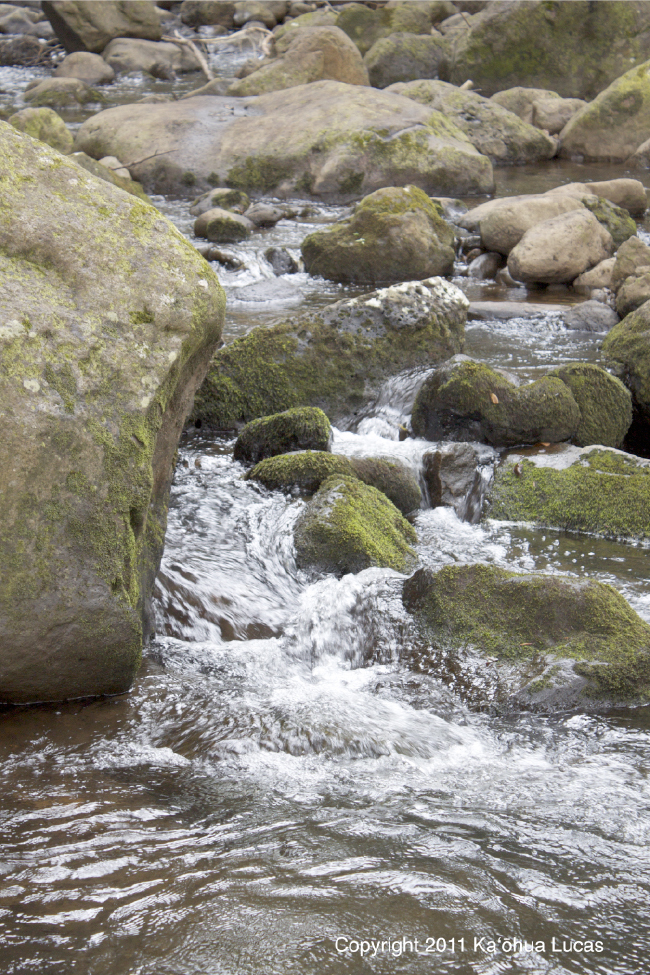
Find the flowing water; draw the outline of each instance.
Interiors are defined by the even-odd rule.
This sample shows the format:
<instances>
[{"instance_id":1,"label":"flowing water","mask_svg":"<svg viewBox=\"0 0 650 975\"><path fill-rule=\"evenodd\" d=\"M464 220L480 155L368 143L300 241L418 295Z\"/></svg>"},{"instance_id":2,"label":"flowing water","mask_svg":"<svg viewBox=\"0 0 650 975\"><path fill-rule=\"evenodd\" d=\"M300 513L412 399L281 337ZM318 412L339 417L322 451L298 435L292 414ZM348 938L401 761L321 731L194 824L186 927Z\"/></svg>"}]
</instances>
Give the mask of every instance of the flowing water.
<instances>
[{"instance_id":1,"label":"flowing water","mask_svg":"<svg viewBox=\"0 0 650 975\"><path fill-rule=\"evenodd\" d=\"M195 431L184 438L173 488L165 553L156 587L158 631L131 694L103 700L7 710L0 716L0 972L9 974L78 972L89 975L335 975L339 973L450 972L470 975L595 973L629 975L647 971L650 942L650 711L644 707L597 715L504 713L464 705L453 682L414 672L407 661L414 634L400 599L403 576L376 568L341 579L309 576L295 566L291 529L306 501L241 480L243 467L232 460L232 441ZM469 524L449 509L421 509L415 517L421 563L432 566L479 561L506 567L588 575L611 583L650 621L647 550L609 541L500 523ZM263 253L268 246L285 246L298 259L300 241L312 227L344 211L317 205L229 250L245 265L237 272L216 266L228 294L226 341L284 314L297 314L357 292L299 273L276 278ZM466 353L529 379L562 361L599 361L599 336L567 331L554 313L467 325ZM425 442L397 439L423 372L392 378L369 408L335 433L334 450L348 455L397 457L419 474ZM624 174L559 164L497 171L499 194L532 192L572 180ZM474 297L543 300L544 295L456 279ZM156 198L156 202L193 240L187 202ZM479 484L486 488L492 468L485 464Z\"/></svg>"}]
</instances>

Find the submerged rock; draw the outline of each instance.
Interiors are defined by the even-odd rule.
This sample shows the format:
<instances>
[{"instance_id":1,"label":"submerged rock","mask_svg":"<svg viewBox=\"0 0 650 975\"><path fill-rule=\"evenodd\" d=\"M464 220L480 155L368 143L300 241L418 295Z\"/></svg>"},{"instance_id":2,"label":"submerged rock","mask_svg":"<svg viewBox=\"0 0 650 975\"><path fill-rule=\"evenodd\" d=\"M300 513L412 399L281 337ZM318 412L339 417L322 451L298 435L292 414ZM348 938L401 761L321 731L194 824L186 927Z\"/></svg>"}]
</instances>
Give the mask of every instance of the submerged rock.
<instances>
[{"instance_id":1,"label":"submerged rock","mask_svg":"<svg viewBox=\"0 0 650 975\"><path fill-rule=\"evenodd\" d=\"M29 102L33 107L48 106L53 107L82 105L103 100L102 96L79 79L70 77L62 78L51 77L28 85L23 96L25 101Z\"/></svg>"},{"instance_id":2,"label":"submerged rock","mask_svg":"<svg viewBox=\"0 0 650 975\"><path fill-rule=\"evenodd\" d=\"M255 329L216 353L209 373L195 400L193 419L221 429L232 429L240 423L298 406L320 406L335 423L353 414L377 393L378 386L386 377L421 364L440 362L462 349L468 301L458 288L438 278L421 282L409 282L327 306L320 313Z\"/></svg>"},{"instance_id":3,"label":"submerged rock","mask_svg":"<svg viewBox=\"0 0 650 975\"><path fill-rule=\"evenodd\" d=\"M584 448L567 446L548 452L528 455L510 454L497 469L487 516L497 519L526 522L542 527L583 532L638 541L650 538L650 462L620 451L593 446Z\"/></svg>"},{"instance_id":4,"label":"submerged rock","mask_svg":"<svg viewBox=\"0 0 650 975\"><path fill-rule=\"evenodd\" d=\"M214 273L182 235L151 206L90 175L69 158L0 122L0 180L5 207L0 218L0 262L1 268L0 387L3 421L0 461L0 700L18 702L61 699L126 691L139 667L142 642L152 631L151 593L163 546L174 454L186 415L221 334L225 298Z\"/></svg>"},{"instance_id":5,"label":"submerged rock","mask_svg":"<svg viewBox=\"0 0 650 975\"><path fill-rule=\"evenodd\" d=\"M316 231L304 239L301 246L305 269L311 274L346 283L380 284L425 278L452 272L454 259L454 230L442 217L437 206L416 186L407 186L403 188L389 187L379 190L360 201L351 217L325 229Z\"/></svg>"},{"instance_id":6,"label":"submerged rock","mask_svg":"<svg viewBox=\"0 0 650 975\"><path fill-rule=\"evenodd\" d=\"M76 136L76 147L99 158L111 153L126 162L148 191L194 196L218 185L286 197L357 198L384 186L415 184L428 193L445 196L490 193L493 187L492 166L444 116L399 95L333 81L320 81L246 99L205 95L159 104L130 104L100 112L83 123Z\"/></svg>"},{"instance_id":7,"label":"submerged rock","mask_svg":"<svg viewBox=\"0 0 650 975\"><path fill-rule=\"evenodd\" d=\"M253 420L245 426L235 442L233 455L235 459L256 464L264 458L299 450L330 451L332 432L330 422L322 410L312 407L301 407Z\"/></svg>"},{"instance_id":8,"label":"submerged rock","mask_svg":"<svg viewBox=\"0 0 650 975\"><path fill-rule=\"evenodd\" d=\"M406 571L416 563L416 556L412 546L417 540L415 531L390 501L376 489L364 484L356 478L335 475L324 481L297 521L294 533L297 563L301 568L313 568L341 576L351 572L355 573L372 566L388 567L400 572Z\"/></svg>"},{"instance_id":9,"label":"submerged rock","mask_svg":"<svg viewBox=\"0 0 650 975\"><path fill-rule=\"evenodd\" d=\"M573 330L597 332L607 332L619 322L619 317L615 311L607 305L597 300L589 300L573 307L564 314L564 322L567 329ZM593 284L593 288L607 287L607 284ZM586 272L581 278L586 279L591 272ZM576 289L576 281L572 285Z\"/></svg>"},{"instance_id":10,"label":"submerged rock","mask_svg":"<svg viewBox=\"0 0 650 975\"><path fill-rule=\"evenodd\" d=\"M429 646L415 653L418 667L438 675L448 684L453 674L463 695L479 703L536 705L593 708L613 703L641 703L650 699L650 628L614 588L591 579L533 573L516 573L489 565L448 566L437 572L421 568L403 584L403 601L407 610L414 615Z\"/></svg>"},{"instance_id":11,"label":"submerged rock","mask_svg":"<svg viewBox=\"0 0 650 975\"><path fill-rule=\"evenodd\" d=\"M485 442L497 446L505 446L542 441L557 442L570 439L580 424L580 410L568 387L558 377L548 376L522 386L516 386L508 376L461 354L442 364L426 378L415 399L412 416L413 433L433 441L446 440Z\"/></svg>"}]
</instances>

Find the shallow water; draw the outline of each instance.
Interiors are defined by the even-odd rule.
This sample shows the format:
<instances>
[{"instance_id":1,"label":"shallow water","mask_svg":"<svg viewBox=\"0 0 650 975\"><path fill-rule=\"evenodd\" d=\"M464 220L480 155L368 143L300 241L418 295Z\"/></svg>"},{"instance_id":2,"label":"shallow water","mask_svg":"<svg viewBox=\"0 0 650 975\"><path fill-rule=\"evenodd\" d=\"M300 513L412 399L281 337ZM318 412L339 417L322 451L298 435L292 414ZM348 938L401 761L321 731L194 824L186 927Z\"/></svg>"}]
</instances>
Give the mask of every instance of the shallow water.
<instances>
[{"instance_id":1,"label":"shallow water","mask_svg":"<svg viewBox=\"0 0 650 975\"><path fill-rule=\"evenodd\" d=\"M418 972L635 975L648 967L650 860L649 709L551 716L470 710L444 681L412 671L407 660L415 637L400 600L402 577L389 570L371 570L339 580L312 577L296 568L290 530L305 501L240 480L244 468L232 460L232 442L195 433L184 439L172 494L166 549L156 589L158 632L131 694L104 700L8 710L0 716L0 968L9 975L80 972L86 975L253 975ZM650 621L647 549L583 536L499 523L467 524L448 509L422 509L415 517L421 562L433 567L475 561L513 568L588 575L612 584ZM247 265L236 273L215 265L229 295L226 340L283 315L303 313L359 291L299 274L276 279L263 255L267 246L286 246L297 257L303 235L345 211L318 205L297 221L284 221L230 250ZM468 324L465 352L529 380L562 361L599 361L600 336L566 331L555 312L539 317ZM388 381L375 403L335 434L334 449L349 455L398 457L418 474L425 442L397 439L424 371ZM624 174L563 163L496 172L500 194L538 191L571 180ZM155 201L193 239L187 201ZM480 286L458 279L473 297L514 298L491 282ZM562 950L570 942L593 942L593 952ZM262 285L252 301L243 289ZM358 941L375 943L362 957Z\"/></svg>"}]
</instances>

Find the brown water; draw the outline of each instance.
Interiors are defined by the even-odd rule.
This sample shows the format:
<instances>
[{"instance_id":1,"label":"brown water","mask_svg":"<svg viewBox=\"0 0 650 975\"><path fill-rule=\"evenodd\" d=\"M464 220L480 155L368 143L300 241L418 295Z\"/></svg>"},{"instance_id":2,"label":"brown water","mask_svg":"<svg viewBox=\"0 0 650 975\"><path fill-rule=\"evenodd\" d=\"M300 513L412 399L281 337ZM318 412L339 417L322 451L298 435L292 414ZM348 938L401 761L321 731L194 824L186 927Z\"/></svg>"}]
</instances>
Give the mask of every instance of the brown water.
<instances>
[{"instance_id":1,"label":"brown water","mask_svg":"<svg viewBox=\"0 0 650 975\"><path fill-rule=\"evenodd\" d=\"M158 637L130 694L107 700L8 710L0 716L0 971L9 975L80 972L84 975L246 975L451 972L469 975L592 973L630 975L646 971L649 951L650 823L650 720L647 708L598 715L503 715L471 712L443 683L410 671L404 662L412 634L399 597L402 578L389 570L371 570L339 580L307 578L295 565L290 529L304 502L242 481L228 442L195 435L185 439L173 491L166 550L157 586ZM615 585L649 621L648 550L614 542L504 524L469 525L446 509L422 510L416 519L423 564L481 561L501 566L594 576ZM228 339L275 318L321 305L354 292L301 274L276 279L262 253L272 243L297 251L310 227L343 211L319 206L312 214L261 233L235 249L247 267L238 272L219 271L229 295ZM565 360L599 361L599 336L567 332L556 315L468 325L466 352L528 378ZM419 378L395 378L353 431L337 432L335 448L345 453L398 455L417 471L424 444L395 439ZM622 175L621 169L557 164L496 171L500 194L540 191L563 182ZM191 237L187 202L157 200L163 210ZM514 298L489 282L474 286L472 297Z\"/></svg>"}]
</instances>

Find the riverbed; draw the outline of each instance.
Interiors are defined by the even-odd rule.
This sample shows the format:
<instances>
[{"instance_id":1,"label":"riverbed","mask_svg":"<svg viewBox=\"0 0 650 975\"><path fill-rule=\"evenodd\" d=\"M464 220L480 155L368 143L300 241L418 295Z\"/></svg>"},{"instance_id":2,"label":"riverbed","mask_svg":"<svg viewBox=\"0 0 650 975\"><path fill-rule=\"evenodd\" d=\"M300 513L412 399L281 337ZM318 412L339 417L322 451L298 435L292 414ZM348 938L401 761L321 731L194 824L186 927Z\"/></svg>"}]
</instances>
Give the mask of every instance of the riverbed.
<instances>
[{"instance_id":1,"label":"riverbed","mask_svg":"<svg viewBox=\"0 0 650 975\"><path fill-rule=\"evenodd\" d=\"M131 693L107 699L6 710L0 717L0 968L9 975L80 972L84 975L324 975L343 973L452 972L464 975L596 973L630 975L645 971L650 943L650 708L622 709L596 715L504 712L489 706L489 687L474 708L453 681L415 672L407 661L412 629L400 599L402 575L376 568L341 579L309 576L296 567L291 529L306 501L244 481L229 438L190 429L182 441L172 494L165 552L156 588L157 631ZM415 518L421 563L435 567L477 561L510 568L589 576L613 584L649 622L648 549L617 542L502 523L460 521L451 509L422 509ZM252 328L362 292L300 273L276 277L263 253L269 246L286 247L296 259L305 234L346 211L316 203L301 215L227 249L244 265L238 272L215 265L228 294L226 342ZM599 335L568 331L553 309L545 313L467 324L465 353L528 379L566 361L599 362ZM372 407L335 430L334 451L399 458L418 472L425 442L397 439L420 375L396 377ZM498 196L535 192L563 183L627 175L623 168L552 162L544 166L496 170ZM581 300L573 293L508 289L458 276L453 281L472 298L559 304ZM188 200L153 200L195 244Z\"/></svg>"}]
</instances>

